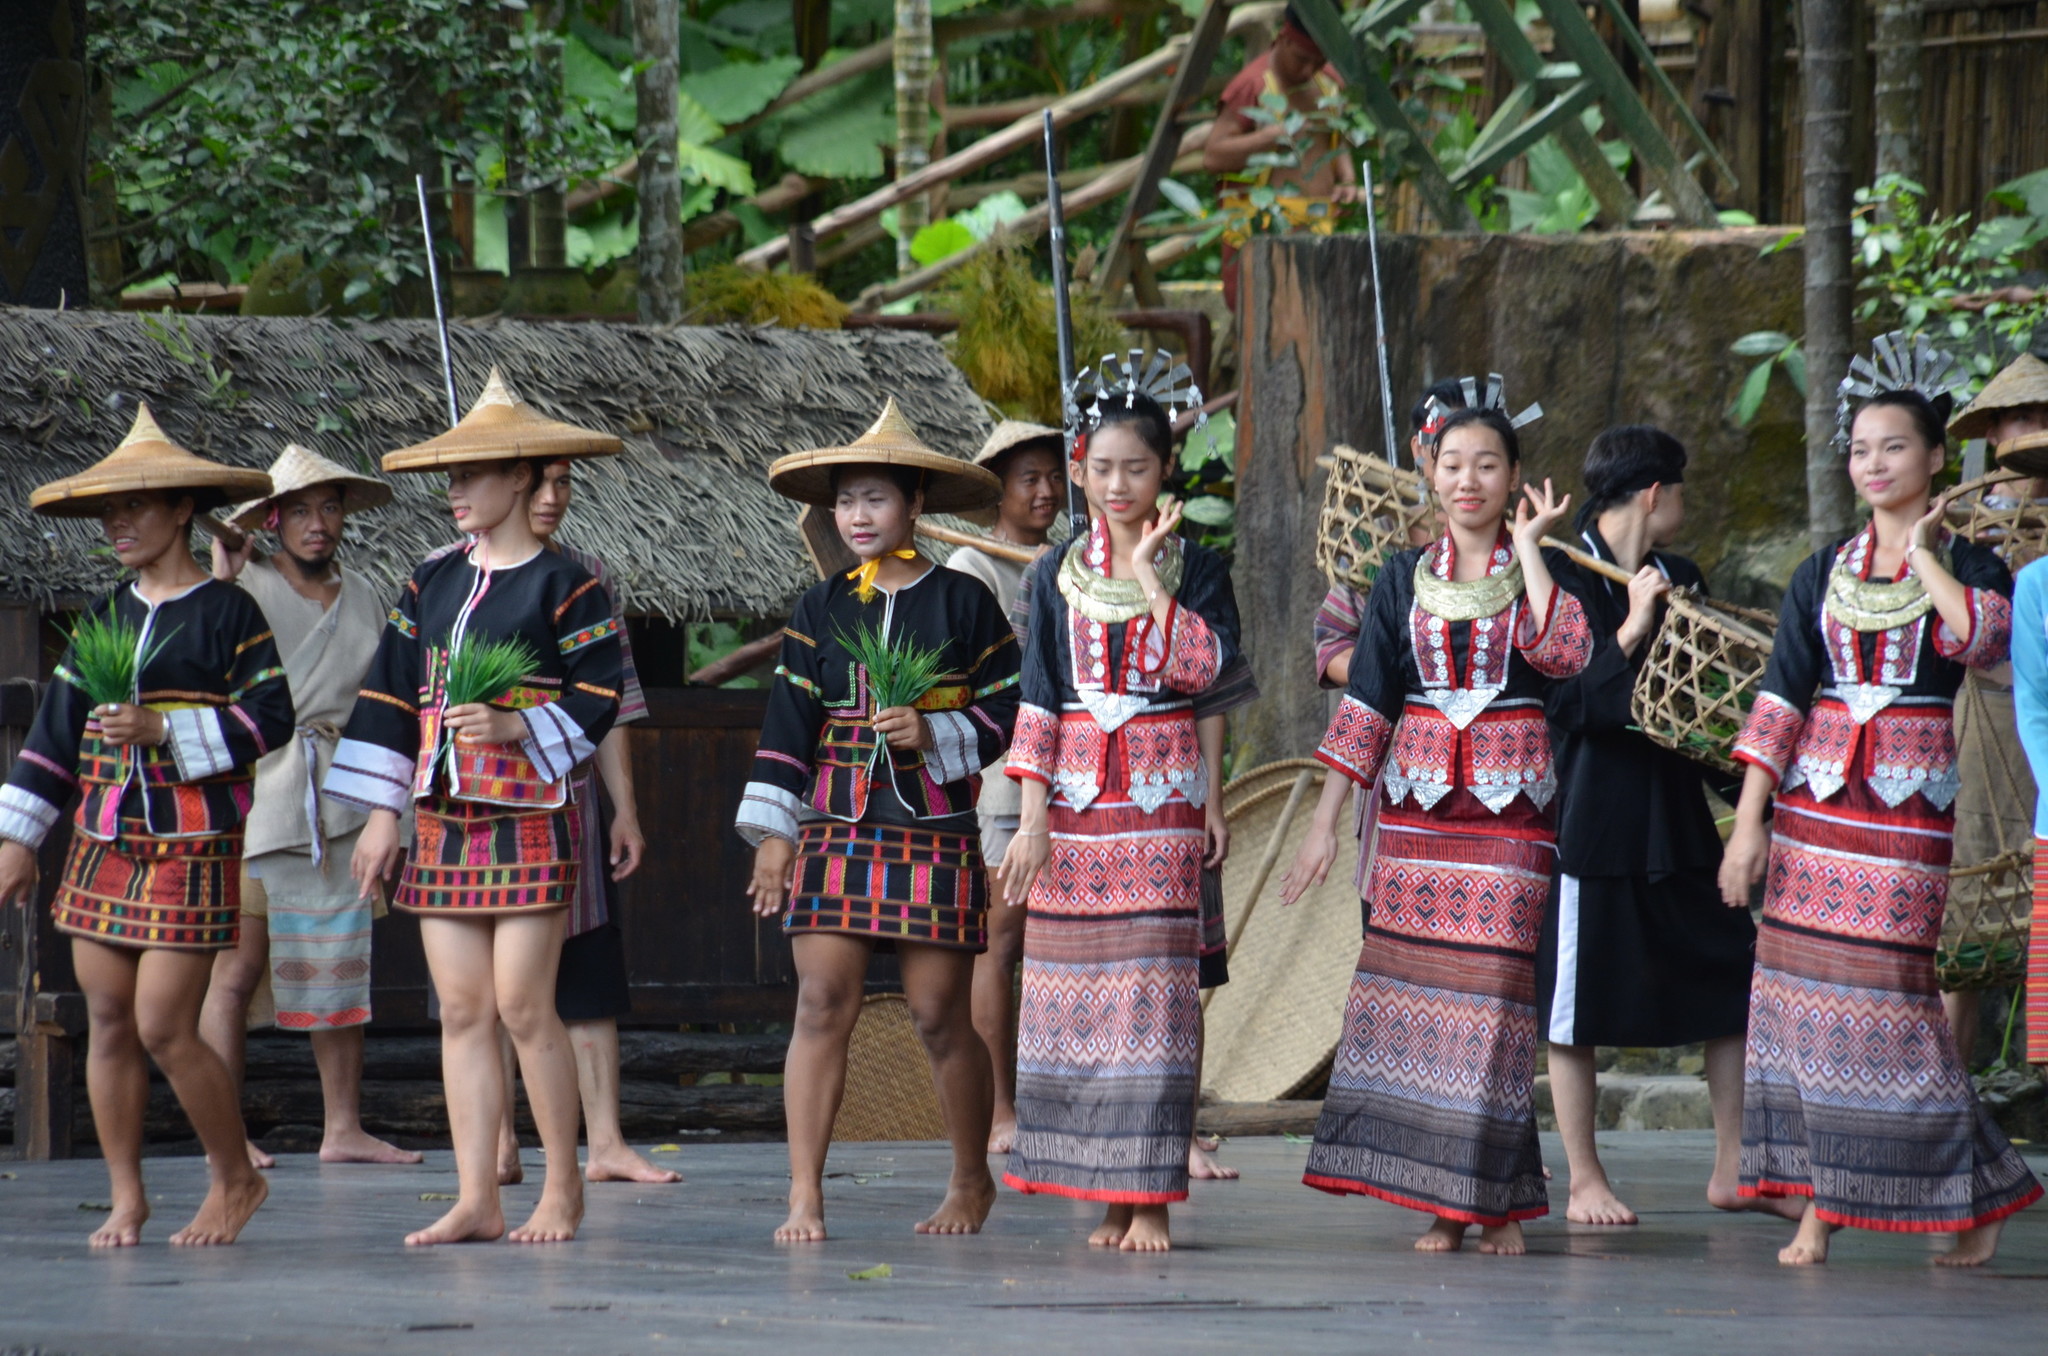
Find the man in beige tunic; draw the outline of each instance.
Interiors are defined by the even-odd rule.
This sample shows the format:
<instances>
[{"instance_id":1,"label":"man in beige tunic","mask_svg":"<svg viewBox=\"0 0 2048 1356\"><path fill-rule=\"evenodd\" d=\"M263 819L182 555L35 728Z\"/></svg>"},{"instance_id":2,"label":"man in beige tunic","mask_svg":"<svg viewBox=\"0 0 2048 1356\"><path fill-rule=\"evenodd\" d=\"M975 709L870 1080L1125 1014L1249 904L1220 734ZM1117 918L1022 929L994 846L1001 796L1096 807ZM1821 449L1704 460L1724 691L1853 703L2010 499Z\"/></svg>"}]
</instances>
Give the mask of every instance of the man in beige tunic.
<instances>
[{"instance_id":1,"label":"man in beige tunic","mask_svg":"<svg viewBox=\"0 0 2048 1356\"><path fill-rule=\"evenodd\" d=\"M325 1112L321 1159L332 1162L418 1163L422 1155L401 1150L363 1131L359 1115L365 1024L370 1020L371 902L360 899L348 868L365 812L322 796L318 789L378 643L386 608L371 582L335 563L345 515L388 503L390 488L294 444L271 467L274 495L235 512L234 522L248 531L265 526L276 535L279 551L256 560L253 539L235 552L213 545L215 578L235 581L255 599L271 624L294 698L298 724L290 741L259 761L244 848L245 883L241 942L217 959L201 1024L202 1033L240 1080L250 1001L268 970L279 1028L308 1032L322 1085ZM269 1157L251 1144L251 1158L265 1168Z\"/></svg>"}]
</instances>

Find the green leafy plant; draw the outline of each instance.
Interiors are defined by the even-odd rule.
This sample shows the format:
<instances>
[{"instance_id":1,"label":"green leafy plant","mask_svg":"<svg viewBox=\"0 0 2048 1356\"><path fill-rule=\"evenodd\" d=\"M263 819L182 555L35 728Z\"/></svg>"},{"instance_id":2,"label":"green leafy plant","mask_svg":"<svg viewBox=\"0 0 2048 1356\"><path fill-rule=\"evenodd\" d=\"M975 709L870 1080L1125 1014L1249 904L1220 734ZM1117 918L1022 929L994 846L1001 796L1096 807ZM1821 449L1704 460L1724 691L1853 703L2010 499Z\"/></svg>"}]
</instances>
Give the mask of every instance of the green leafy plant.
<instances>
[{"instance_id":1,"label":"green leafy plant","mask_svg":"<svg viewBox=\"0 0 2048 1356\"><path fill-rule=\"evenodd\" d=\"M875 710L912 705L930 691L944 671L943 650L905 639L892 642L881 627L860 623L849 632L840 630L836 639L864 671Z\"/></svg>"},{"instance_id":2,"label":"green leafy plant","mask_svg":"<svg viewBox=\"0 0 2048 1356\"><path fill-rule=\"evenodd\" d=\"M507 639L465 639L448 658L445 687L445 706L450 707L498 701L537 670L540 661L531 644L523 636Z\"/></svg>"},{"instance_id":3,"label":"green leafy plant","mask_svg":"<svg viewBox=\"0 0 2048 1356\"><path fill-rule=\"evenodd\" d=\"M71 631L68 670L94 706L135 701L138 676L177 632L177 627L140 652L140 631L134 626L110 612L84 616Z\"/></svg>"},{"instance_id":4,"label":"green leafy plant","mask_svg":"<svg viewBox=\"0 0 2048 1356\"><path fill-rule=\"evenodd\" d=\"M1740 337L1730 346L1732 352L1740 356L1761 358L1746 377L1728 411L1729 417L1739 426L1747 427L1754 419L1768 391L1772 372L1781 369L1803 399L1807 390L1807 371L1802 345L1791 336L1775 331L1754 331Z\"/></svg>"}]
</instances>

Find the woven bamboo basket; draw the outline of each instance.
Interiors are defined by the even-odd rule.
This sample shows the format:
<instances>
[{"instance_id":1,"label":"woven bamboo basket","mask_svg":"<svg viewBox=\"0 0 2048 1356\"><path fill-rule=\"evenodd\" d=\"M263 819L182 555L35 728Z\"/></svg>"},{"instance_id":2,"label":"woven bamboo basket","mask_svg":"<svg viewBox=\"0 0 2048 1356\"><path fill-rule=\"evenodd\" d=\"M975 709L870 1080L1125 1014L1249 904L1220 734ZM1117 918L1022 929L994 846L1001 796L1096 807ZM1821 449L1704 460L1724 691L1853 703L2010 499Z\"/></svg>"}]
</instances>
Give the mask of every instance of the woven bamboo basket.
<instances>
[{"instance_id":1,"label":"woven bamboo basket","mask_svg":"<svg viewBox=\"0 0 2048 1356\"><path fill-rule=\"evenodd\" d=\"M1392 552L1408 547L1415 528L1432 529L1434 509L1428 487L1421 475L1345 445L1337 445L1324 460L1329 472L1316 542L1316 565L1333 584L1344 584L1363 592L1369 591L1381 563Z\"/></svg>"},{"instance_id":2,"label":"woven bamboo basket","mask_svg":"<svg viewBox=\"0 0 2048 1356\"><path fill-rule=\"evenodd\" d=\"M1956 534L1995 550L2013 572L2048 553L2048 508L2025 500L2023 486L2031 478L2000 471L1966 483L1949 492L1946 522ZM1986 502L1986 492L2006 484L2022 491L2017 501L1999 507Z\"/></svg>"},{"instance_id":3,"label":"woven bamboo basket","mask_svg":"<svg viewBox=\"0 0 2048 1356\"><path fill-rule=\"evenodd\" d=\"M1964 776L1974 781L1956 801L1955 847L1958 864L1953 870L1936 958L1937 980L1944 991L1972 990L2019 983L2025 976L2033 892L2032 815L2036 785L2017 740L2011 693L1974 672L1967 677L1955 703L1957 748Z\"/></svg>"},{"instance_id":4,"label":"woven bamboo basket","mask_svg":"<svg viewBox=\"0 0 2048 1356\"><path fill-rule=\"evenodd\" d=\"M1632 697L1633 715L1642 732L1654 742L1724 771L1741 771L1730 753L1764 676L1777 620L1772 613L1709 600L1692 590L1673 590L1668 596L1663 621L1639 673Z\"/></svg>"},{"instance_id":5,"label":"woven bamboo basket","mask_svg":"<svg viewBox=\"0 0 2048 1356\"><path fill-rule=\"evenodd\" d=\"M928 1140L945 1139L945 1127L923 1047L917 1036L907 1000L898 994L867 996L850 1041L844 1097L831 1134L834 1142Z\"/></svg>"}]
</instances>

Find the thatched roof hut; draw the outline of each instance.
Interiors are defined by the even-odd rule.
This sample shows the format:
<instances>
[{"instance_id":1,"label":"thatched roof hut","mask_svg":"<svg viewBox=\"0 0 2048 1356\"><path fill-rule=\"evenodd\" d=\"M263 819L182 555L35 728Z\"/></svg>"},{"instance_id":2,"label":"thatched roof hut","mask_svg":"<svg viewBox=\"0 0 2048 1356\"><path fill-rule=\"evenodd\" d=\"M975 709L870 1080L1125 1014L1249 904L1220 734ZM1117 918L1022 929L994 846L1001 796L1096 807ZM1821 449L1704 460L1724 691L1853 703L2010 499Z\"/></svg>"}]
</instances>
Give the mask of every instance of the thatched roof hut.
<instances>
[{"instance_id":1,"label":"thatched roof hut","mask_svg":"<svg viewBox=\"0 0 2048 1356\"><path fill-rule=\"evenodd\" d=\"M853 439L892 393L932 447L971 456L990 427L982 404L929 336L878 330L835 332L736 327L662 329L596 323L484 321L453 326L456 379L466 409L495 362L524 397L548 415L623 436L627 451L578 470L578 496L565 536L608 560L631 609L681 620L720 614L779 617L816 575L793 530L794 507L766 489L765 466L780 453ZM378 455L445 429L448 411L432 322L351 323L316 319L156 316L0 308L0 460L7 472L0 504L0 596L47 607L72 603L106 589L117 574L92 522L59 522L30 514L26 494L34 484L83 469L117 444L144 398L168 433L195 451L226 462L265 467L289 440L375 474ZM399 476L393 505L351 522L346 559L390 585L453 533L436 476Z\"/></svg>"}]
</instances>

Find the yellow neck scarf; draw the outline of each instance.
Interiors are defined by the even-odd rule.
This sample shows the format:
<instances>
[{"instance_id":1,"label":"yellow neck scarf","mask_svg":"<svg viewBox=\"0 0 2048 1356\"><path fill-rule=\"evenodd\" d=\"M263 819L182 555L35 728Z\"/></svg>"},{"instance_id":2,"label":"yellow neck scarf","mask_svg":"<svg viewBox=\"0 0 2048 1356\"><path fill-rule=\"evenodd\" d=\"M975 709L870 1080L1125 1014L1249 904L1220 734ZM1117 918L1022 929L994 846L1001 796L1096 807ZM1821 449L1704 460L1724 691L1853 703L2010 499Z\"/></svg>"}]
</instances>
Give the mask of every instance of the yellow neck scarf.
<instances>
[{"instance_id":1,"label":"yellow neck scarf","mask_svg":"<svg viewBox=\"0 0 2048 1356\"><path fill-rule=\"evenodd\" d=\"M901 548L867 561L847 573L845 577L856 582L856 597L864 604L872 601L876 592L875 580L884 561L890 557L911 560L917 558L918 552L913 548Z\"/></svg>"}]
</instances>

